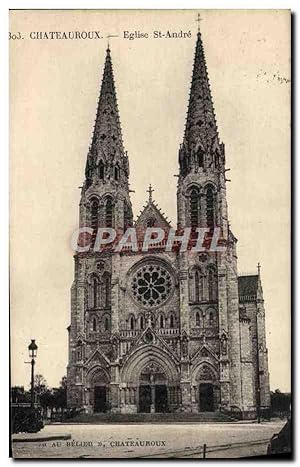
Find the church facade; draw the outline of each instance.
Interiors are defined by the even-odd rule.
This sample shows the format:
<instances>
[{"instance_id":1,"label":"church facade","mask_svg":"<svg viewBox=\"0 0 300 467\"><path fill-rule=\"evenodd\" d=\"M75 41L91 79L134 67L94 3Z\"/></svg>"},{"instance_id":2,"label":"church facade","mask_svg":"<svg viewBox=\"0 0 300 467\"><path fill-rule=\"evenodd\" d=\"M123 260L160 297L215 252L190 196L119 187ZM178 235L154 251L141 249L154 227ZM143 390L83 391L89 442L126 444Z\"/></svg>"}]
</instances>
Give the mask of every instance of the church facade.
<instances>
[{"instance_id":1,"label":"church facade","mask_svg":"<svg viewBox=\"0 0 300 467\"><path fill-rule=\"evenodd\" d=\"M69 328L69 360L67 370L67 395L69 407L82 409L87 413L107 412L118 413L205 412L222 412L241 418L255 418L259 412L268 412L270 405L268 354L266 346L264 301L259 266L257 274L238 276L236 245L237 241L229 226L226 195L225 149L219 138L201 36L198 31L185 132L179 150L179 170L177 190L177 234L190 227L192 239L200 228L206 229L205 244L211 242L215 227L219 228L222 251L194 251L192 247L182 252L177 246L167 251L165 239L144 251L140 248L117 251L110 246L100 251L75 252L75 275L71 290L71 322ZM172 227L153 199L151 186L147 203L135 221L133 219L129 185L129 160L123 144L110 49L108 47L92 141L87 156L85 179L81 193L79 226L92 228L92 246L99 227L114 228L120 235L133 226L139 237L146 229L160 227L167 235Z\"/></svg>"}]
</instances>

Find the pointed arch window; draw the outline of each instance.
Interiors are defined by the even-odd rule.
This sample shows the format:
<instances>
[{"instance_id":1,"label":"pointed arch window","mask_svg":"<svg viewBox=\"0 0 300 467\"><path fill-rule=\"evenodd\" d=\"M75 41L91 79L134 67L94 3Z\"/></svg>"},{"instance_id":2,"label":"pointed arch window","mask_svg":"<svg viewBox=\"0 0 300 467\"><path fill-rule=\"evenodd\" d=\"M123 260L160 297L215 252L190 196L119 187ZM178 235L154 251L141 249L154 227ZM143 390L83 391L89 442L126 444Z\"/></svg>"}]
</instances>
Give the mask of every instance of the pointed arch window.
<instances>
[{"instance_id":1,"label":"pointed arch window","mask_svg":"<svg viewBox=\"0 0 300 467\"><path fill-rule=\"evenodd\" d=\"M215 270L211 268L208 273L208 295L209 301L215 301L217 298L218 291L217 276Z\"/></svg>"},{"instance_id":2,"label":"pointed arch window","mask_svg":"<svg viewBox=\"0 0 300 467\"><path fill-rule=\"evenodd\" d=\"M129 206L128 205L126 201L124 201L124 230L125 232L127 228L130 227L131 223L131 219Z\"/></svg>"},{"instance_id":3,"label":"pointed arch window","mask_svg":"<svg viewBox=\"0 0 300 467\"><path fill-rule=\"evenodd\" d=\"M209 300L211 301L213 298L213 272L214 271L210 270L208 276L208 290Z\"/></svg>"},{"instance_id":4,"label":"pointed arch window","mask_svg":"<svg viewBox=\"0 0 300 467\"><path fill-rule=\"evenodd\" d=\"M214 314L212 310L209 314L209 325L212 326L213 326L214 322Z\"/></svg>"},{"instance_id":5,"label":"pointed arch window","mask_svg":"<svg viewBox=\"0 0 300 467\"><path fill-rule=\"evenodd\" d=\"M171 312L170 317L170 328L174 328L175 327L174 324L174 316Z\"/></svg>"},{"instance_id":6,"label":"pointed arch window","mask_svg":"<svg viewBox=\"0 0 300 467\"><path fill-rule=\"evenodd\" d=\"M140 318L140 328L141 330L144 329L144 318L142 315Z\"/></svg>"},{"instance_id":7,"label":"pointed arch window","mask_svg":"<svg viewBox=\"0 0 300 467\"><path fill-rule=\"evenodd\" d=\"M164 328L164 319L163 315L160 315L159 322L161 330L162 329Z\"/></svg>"},{"instance_id":8,"label":"pointed arch window","mask_svg":"<svg viewBox=\"0 0 300 467\"><path fill-rule=\"evenodd\" d=\"M99 203L98 199L94 198L91 201L91 227L93 230L93 235L95 235L96 234L98 229L99 215Z\"/></svg>"},{"instance_id":9,"label":"pointed arch window","mask_svg":"<svg viewBox=\"0 0 300 467\"><path fill-rule=\"evenodd\" d=\"M99 289L100 289L99 285L99 281L97 277L95 276L93 276L92 281L92 298L93 298L92 302L92 306L93 308L97 308L99 305Z\"/></svg>"},{"instance_id":10,"label":"pointed arch window","mask_svg":"<svg viewBox=\"0 0 300 467\"><path fill-rule=\"evenodd\" d=\"M152 313L150 319L151 327L154 328L155 326L155 321L154 316Z\"/></svg>"},{"instance_id":11,"label":"pointed arch window","mask_svg":"<svg viewBox=\"0 0 300 467\"><path fill-rule=\"evenodd\" d=\"M104 178L105 169L103 161L101 160L99 164L98 169L98 170L99 177L102 181Z\"/></svg>"},{"instance_id":12,"label":"pointed arch window","mask_svg":"<svg viewBox=\"0 0 300 467\"><path fill-rule=\"evenodd\" d=\"M190 193L190 215L191 227L197 227L199 222L199 192L197 188L193 188Z\"/></svg>"},{"instance_id":13,"label":"pointed arch window","mask_svg":"<svg viewBox=\"0 0 300 467\"><path fill-rule=\"evenodd\" d=\"M200 327L200 313L197 311L195 316L196 326L199 327Z\"/></svg>"},{"instance_id":14,"label":"pointed arch window","mask_svg":"<svg viewBox=\"0 0 300 467\"><path fill-rule=\"evenodd\" d=\"M95 332L97 331L97 321L95 317L94 317L92 321L92 331Z\"/></svg>"},{"instance_id":15,"label":"pointed arch window","mask_svg":"<svg viewBox=\"0 0 300 467\"><path fill-rule=\"evenodd\" d=\"M181 161L180 159L180 165L181 171L183 176L185 177L188 171L187 161L186 160L185 155L184 157Z\"/></svg>"},{"instance_id":16,"label":"pointed arch window","mask_svg":"<svg viewBox=\"0 0 300 467\"><path fill-rule=\"evenodd\" d=\"M204 166L204 157L203 153L200 148L197 154L197 158L198 166L203 168Z\"/></svg>"},{"instance_id":17,"label":"pointed arch window","mask_svg":"<svg viewBox=\"0 0 300 467\"><path fill-rule=\"evenodd\" d=\"M130 319L130 329L133 330L135 329L135 320L133 316L131 316Z\"/></svg>"},{"instance_id":18,"label":"pointed arch window","mask_svg":"<svg viewBox=\"0 0 300 467\"><path fill-rule=\"evenodd\" d=\"M119 164L117 164L114 169L114 178L117 182L119 180L120 176L120 169L118 165Z\"/></svg>"},{"instance_id":19,"label":"pointed arch window","mask_svg":"<svg viewBox=\"0 0 300 467\"><path fill-rule=\"evenodd\" d=\"M199 289L199 300L202 301L204 300L204 276L201 272L200 276Z\"/></svg>"},{"instance_id":20,"label":"pointed arch window","mask_svg":"<svg viewBox=\"0 0 300 467\"><path fill-rule=\"evenodd\" d=\"M95 274L91 274L93 275L89 276L87 284L88 284L87 289L87 303L88 309L99 308L101 305L101 284L99 279L97 275Z\"/></svg>"},{"instance_id":21,"label":"pointed arch window","mask_svg":"<svg viewBox=\"0 0 300 467\"><path fill-rule=\"evenodd\" d=\"M195 274L194 278L195 282L195 302L199 302L200 300L200 276L199 271L196 271Z\"/></svg>"},{"instance_id":22,"label":"pointed arch window","mask_svg":"<svg viewBox=\"0 0 300 467\"><path fill-rule=\"evenodd\" d=\"M103 277L104 296L104 307L108 308L109 306L110 308L111 300L111 279L109 274L107 273L105 273Z\"/></svg>"},{"instance_id":23,"label":"pointed arch window","mask_svg":"<svg viewBox=\"0 0 300 467\"><path fill-rule=\"evenodd\" d=\"M201 301L205 300L204 296L205 284L205 276L204 276L202 271L201 271L197 269L193 272L192 277L190 293L191 301L197 303L201 302Z\"/></svg>"},{"instance_id":24,"label":"pointed arch window","mask_svg":"<svg viewBox=\"0 0 300 467\"><path fill-rule=\"evenodd\" d=\"M206 214L207 226L210 227L210 228L214 226L215 222L215 213L214 198L214 194L213 187L209 186L206 191Z\"/></svg>"},{"instance_id":25,"label":"pointed arch window","mask_svg":"<svg viewBox=\"0 0 300 467\"><path fill-rule=\"evenodd\" d=\"M89 181L90 182L91 182L92 174L92 164L91 160L89 160L87 161L86 170L86 177Z\"/></svg>"},{"instance_id":26,"label":"pointed arch window","mask_svg":"<svg viewBox=\"0 0 300 467\"><path fill-rule=\"evenodd\" d=\"M113 203L111 198L109 197L108 197L106 202L105 209L105 223L106 227L113 227Z\"/></svg>"},{"instance_id":27,"label":"pointed arch window","mask_svg":"<svg viewBox=\"0 0 300 467\"><path fill-rule=\"evenodd\" d=\"M107 331L109 330L110 326L110 322L108 317L105 317L104 322L104 330Z\"/></svg>"}]
</instances>

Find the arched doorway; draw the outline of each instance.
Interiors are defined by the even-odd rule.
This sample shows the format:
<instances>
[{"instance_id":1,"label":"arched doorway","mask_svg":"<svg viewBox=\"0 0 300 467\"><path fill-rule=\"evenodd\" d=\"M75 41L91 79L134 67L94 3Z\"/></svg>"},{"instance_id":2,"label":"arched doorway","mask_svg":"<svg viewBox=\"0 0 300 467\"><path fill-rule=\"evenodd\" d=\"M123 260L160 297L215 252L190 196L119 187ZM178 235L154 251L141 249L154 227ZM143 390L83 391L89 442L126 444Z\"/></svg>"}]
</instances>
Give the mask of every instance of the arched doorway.
<instances>
[{"instance_id":1,"label":"arched doorway","mask_svg":"<svg viewBox=\"0 0 300 467\"><path fill-rule=\"evenodd\" d=\"M148 413L152 413L175 412L181 401L181 396L179 380L180 380L178 368L175 361L171 357L167 350L155 345L157 337L149 331L147 332L152 335L152 343L148 344L148 334L146 344L141 346L128 358L120 372L120 379L127 387L121 387L121 411L125 413L133 411L133 407L128 405L126 394L130 389L134 388L136 396L134 399L134 404L137 412Z\"/></svg>"},{"instance_id":2,"label":"arched doorway","mask_svg":"<svg viewBox=\"0 0 300 467\"><path fill-rule=\"evenodd\" d=\"M101 368L97 368L90 376L90 403L92 407L94 413L104 413L108 411L109 403L109 392L108 390L109 384L108 376L105 371Z\"/></svg>"},{"instance_id":3,"label":"arched doorway","mask_svg":"<svg viewBox=\"0 0 300 467\"><path fill-rule=\"evenodd\" d=\"M107 410L107 390L106 386L95 386L94 389L94 413L105 413Z\"/></svg>"},{"instance_id":4,"label":"arched doorway","mask_svg":"<svg viewBox=\"0 0 300 467\"><path fill-rule=\"evenodd\" d=\"M138 411L144 413L165 413L169 411L167 378L165 373L161 367L155 363L150 363L145 366L141 372L139 384L139 400Z\"/></svg>"},{"instance_id":5,"label":"arched doorway","mask_svg":"<svg viewBox=\"0 0 300 467\"><path fill-rule=\"evenodd\" d=\"M212 384L210 383L201 383L199 386L199 406L200 412L210 412L214 411L214 389Z\"/></svg>"},{"instance_id":6,"label":"arched doorway","mask_svg":"<svg viewBox=\"0 0 300 467\"><path fill-rule=\"evenodd\" d=\"M212 412L218 410L219 404L219 387L217 373L218 370L212 365L208 362L203 362L196 367L193 373L193 385L194 393L193 400L195 409L201 412Z\"/></svg>"}]
</instances>

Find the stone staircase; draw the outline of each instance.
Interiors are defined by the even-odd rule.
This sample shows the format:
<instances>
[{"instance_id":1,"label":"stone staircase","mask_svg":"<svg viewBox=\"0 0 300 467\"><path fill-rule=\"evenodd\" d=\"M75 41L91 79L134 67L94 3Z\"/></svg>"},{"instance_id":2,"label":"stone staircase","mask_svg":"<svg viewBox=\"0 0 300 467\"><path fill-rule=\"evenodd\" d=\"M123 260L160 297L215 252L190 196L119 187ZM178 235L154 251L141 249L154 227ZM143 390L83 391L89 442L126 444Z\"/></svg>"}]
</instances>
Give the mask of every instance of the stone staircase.
<instances>
[{"instance_id":1,"label":"stone staircase","mask_svg":"<svg viewBox=\"0 0 300 467\"><path fill-rule=\"evenodd\" d=\"M70 423L103 424L116 424L123 423L121 424L136 423L157 423L159 424L168 423L228 423L237 422L237 419L220 412L203 412L199 413L153 413L155 414L145 413L128 414L110 413L84 414L79 415L67 421Z\"/></svg>"}]
</instances>

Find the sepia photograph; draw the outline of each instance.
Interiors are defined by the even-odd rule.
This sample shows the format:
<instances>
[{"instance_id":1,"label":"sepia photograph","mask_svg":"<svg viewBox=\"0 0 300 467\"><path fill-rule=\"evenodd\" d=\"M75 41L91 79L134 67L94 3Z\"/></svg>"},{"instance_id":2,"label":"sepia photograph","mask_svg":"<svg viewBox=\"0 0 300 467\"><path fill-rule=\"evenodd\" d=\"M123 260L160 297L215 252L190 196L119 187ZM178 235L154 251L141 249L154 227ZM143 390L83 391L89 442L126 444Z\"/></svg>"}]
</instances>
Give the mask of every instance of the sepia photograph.
<instances>
[{"instance_id":1,"label":"sepia photograph","mask_svg":"<svg viewBox=\"0 0 300 467\"><path fill-rule=\"evenodd\" d=\"M30 10L9 11L10 277L10 384L11 456L16 459L80 458L127 459L214 459L292 457L291 332L291 10Z\"/></svg>"}]
</instances>

